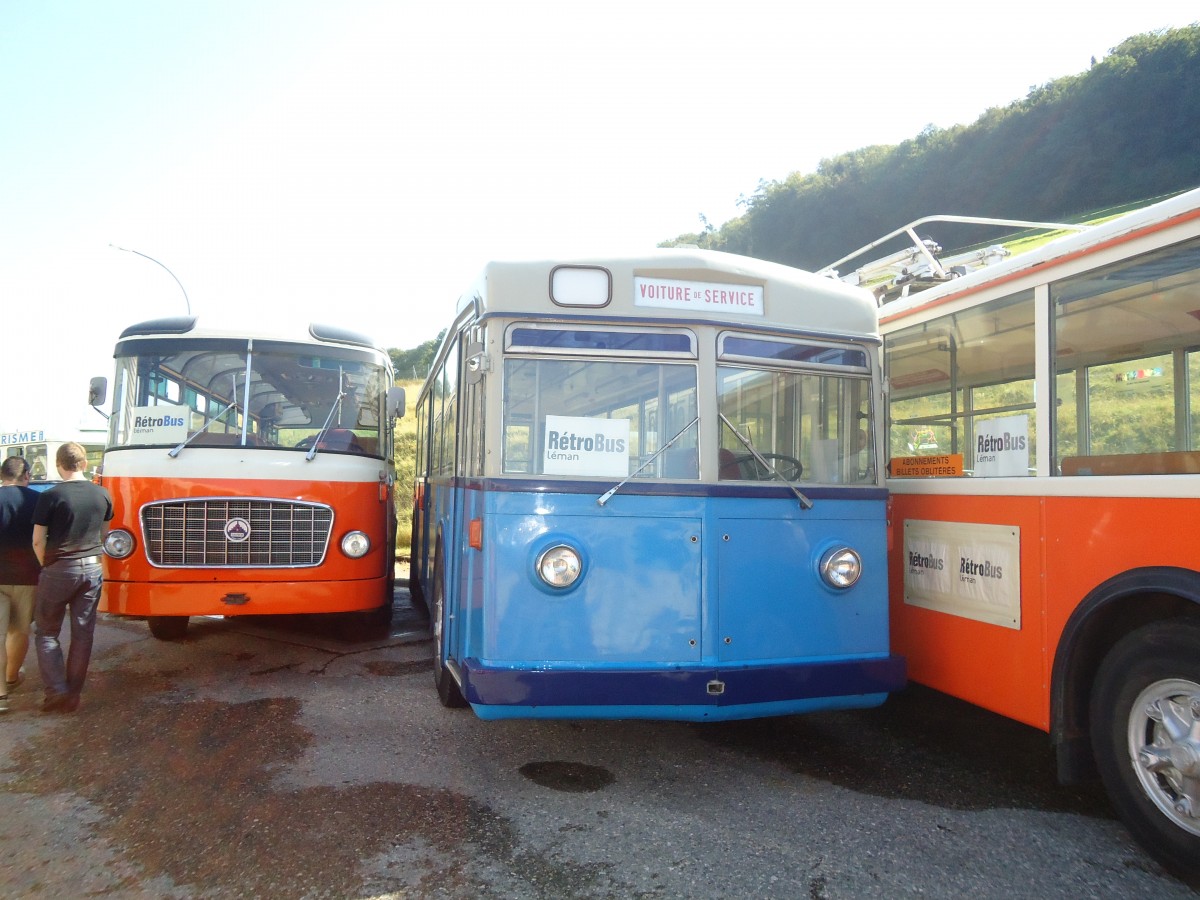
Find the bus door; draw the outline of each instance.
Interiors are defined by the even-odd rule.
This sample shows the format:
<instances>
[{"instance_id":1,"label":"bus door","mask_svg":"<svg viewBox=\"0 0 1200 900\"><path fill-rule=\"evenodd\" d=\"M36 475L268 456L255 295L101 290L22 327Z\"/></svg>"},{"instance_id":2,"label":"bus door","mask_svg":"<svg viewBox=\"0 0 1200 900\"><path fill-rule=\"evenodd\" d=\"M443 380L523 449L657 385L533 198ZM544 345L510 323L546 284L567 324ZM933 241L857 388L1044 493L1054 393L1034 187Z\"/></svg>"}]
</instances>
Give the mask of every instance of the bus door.
<instances>
[{"instance_id":1,"label":"bus door","mask_svg":"<svg viewBox=\"0 0 1200 900\"><path fill-rule=\"evenodd\" d=\"M837 369L781 371L725 364L718 369L718 403L721 432L721 481L757 481L735 497L722 498L715 521L714 554L718 562L718 659L729 664L756 660L886 652L888 645L886 617L878 613L886 593L884 495L877 487L873 443L870 439L871 379ZM820 569L846 548L854 548L862 562L862 578L848 591L829 584ZM789 355L810 359L823 356L843 369L869 372L864 351L798 346ZM763 341L726 342L727 356L776 352Z\"/></svg>"}]
</instances>

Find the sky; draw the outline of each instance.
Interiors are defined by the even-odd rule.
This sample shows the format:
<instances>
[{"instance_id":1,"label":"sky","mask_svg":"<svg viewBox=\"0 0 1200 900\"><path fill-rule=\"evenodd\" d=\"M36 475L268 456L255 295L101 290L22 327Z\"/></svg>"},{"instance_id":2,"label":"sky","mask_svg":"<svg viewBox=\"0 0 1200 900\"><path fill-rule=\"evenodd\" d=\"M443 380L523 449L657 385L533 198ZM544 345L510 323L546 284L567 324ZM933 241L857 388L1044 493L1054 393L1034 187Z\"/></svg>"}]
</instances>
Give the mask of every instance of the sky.
<instances>
[{"instance_id":1,"label":"sky","mask_svg":"<svg viewBox=\"0 0 1200 900\"><path fill-rule=\"evenodd\" d=\"M855 4L618 0L597 4L527 0L0 0L0 394L0 429L95 427L100 418L84 404L89 377L111 374L113 344L126 325L190 312L212 327L327 322L367 334L383 347L414 348L450 324L457 298L488 259L541 259L639 249L734 218L760 184L815 170L821 161L870 144L898 144L926 128L973 123L986 109L1019 101L1033 87L1083 70L1129 36L1200 21L1195 1L1155 0L1099 7L1063 0L1011 0L1003 5L930 0L914 5L865 0ZM988 216L990 210L937 210Z\"/></svg>"}]
</instances>

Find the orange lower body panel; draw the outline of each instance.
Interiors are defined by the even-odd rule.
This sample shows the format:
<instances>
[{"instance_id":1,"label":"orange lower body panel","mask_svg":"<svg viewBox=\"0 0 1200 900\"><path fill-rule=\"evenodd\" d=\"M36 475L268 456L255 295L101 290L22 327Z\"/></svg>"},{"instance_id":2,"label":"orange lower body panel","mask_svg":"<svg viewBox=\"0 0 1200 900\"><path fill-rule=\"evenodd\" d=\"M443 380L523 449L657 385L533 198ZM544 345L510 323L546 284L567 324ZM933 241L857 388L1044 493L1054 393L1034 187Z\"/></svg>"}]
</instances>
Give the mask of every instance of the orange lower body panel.
<instances>
[{"instance_id":1,"label":"orange lower body panel","mask_svg":"<svg viewBox=\"0 0 1200 900\"><path fill-rule=\"evenodd\" d=\"M135 616L225 616L345 612L375 609L385 602L389 588L388 578L380 578L361 581L313 582L245 582L227 581L135 583L106 580L103 585L100 609L110 613Z\"/></svg>"},{"instance_id":2,"label":"orange lower body panel","mask_svg":"<svg viewBox=\"0 0 1200 900\"><path fill-rule=\"evenodd\" d=\"M892 494L889 521L889 583L892 650L907 659L909 679L1043 730L1050 728L1050 684L1056 650L1068 619L1088 594L1107 580L1132 569L1149 566L1174 566L1200 570L1200 545L1195 541L1194 500L1166 498ZM906 598L905 521L1015 526L1019 531L1019 627L1006 627L916 605Z\"/></svg>"}]
</instances>

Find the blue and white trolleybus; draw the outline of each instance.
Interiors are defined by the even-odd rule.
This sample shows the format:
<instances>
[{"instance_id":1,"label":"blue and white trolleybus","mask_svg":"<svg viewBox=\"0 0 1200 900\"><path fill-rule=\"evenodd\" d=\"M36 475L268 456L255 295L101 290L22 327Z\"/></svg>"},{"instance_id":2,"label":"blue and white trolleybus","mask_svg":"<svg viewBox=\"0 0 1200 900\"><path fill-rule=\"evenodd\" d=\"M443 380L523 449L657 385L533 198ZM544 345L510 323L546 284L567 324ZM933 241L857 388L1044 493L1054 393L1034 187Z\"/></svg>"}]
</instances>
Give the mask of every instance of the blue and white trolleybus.
<instances>
[{"instance_id":1,"label":"blue and white trolleybus","mask_svg":"<svg viewBox=\"0 0 1200 900\"><path fill-rule=\"evenodd\" d=\"M889 652L884 491L879 467L881 390L876 306L870 293L791 268L723 253L673 248L630 257L489 264L460 302L420 395L411 582L415 598L429 606L435 638L435 680L446 706L470 705L480 717L732 719L878 705L905 681L904 660Z\"/></svg>"}]
</instances>

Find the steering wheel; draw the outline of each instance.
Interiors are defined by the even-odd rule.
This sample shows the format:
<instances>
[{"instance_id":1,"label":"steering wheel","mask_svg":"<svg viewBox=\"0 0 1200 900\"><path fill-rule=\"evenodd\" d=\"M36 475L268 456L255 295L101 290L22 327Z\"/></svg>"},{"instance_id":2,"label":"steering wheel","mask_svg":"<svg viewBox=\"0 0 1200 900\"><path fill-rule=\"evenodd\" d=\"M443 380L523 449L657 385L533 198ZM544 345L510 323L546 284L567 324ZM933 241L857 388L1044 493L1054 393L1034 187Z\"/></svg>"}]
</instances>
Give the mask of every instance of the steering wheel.
<instances>
[{"instance_id":1,"label":"steering wheel","mask_svg":"<svg viewBox=\"0 0 1200 900\"><path fill-rule=\"evenodd\" d=\"M798 480L801 476L803 471L803 465L797 458L788 455L772 453L760 453L763 460L774 463L774 469L782 478L790 482ZM743 473L750 472L742 476L752 480L773 480L773 475L759 463L753 454L748 453L735 456L733 461ZM742 464L751 463L748 467Z\"/></svg>"}]
</instances>

